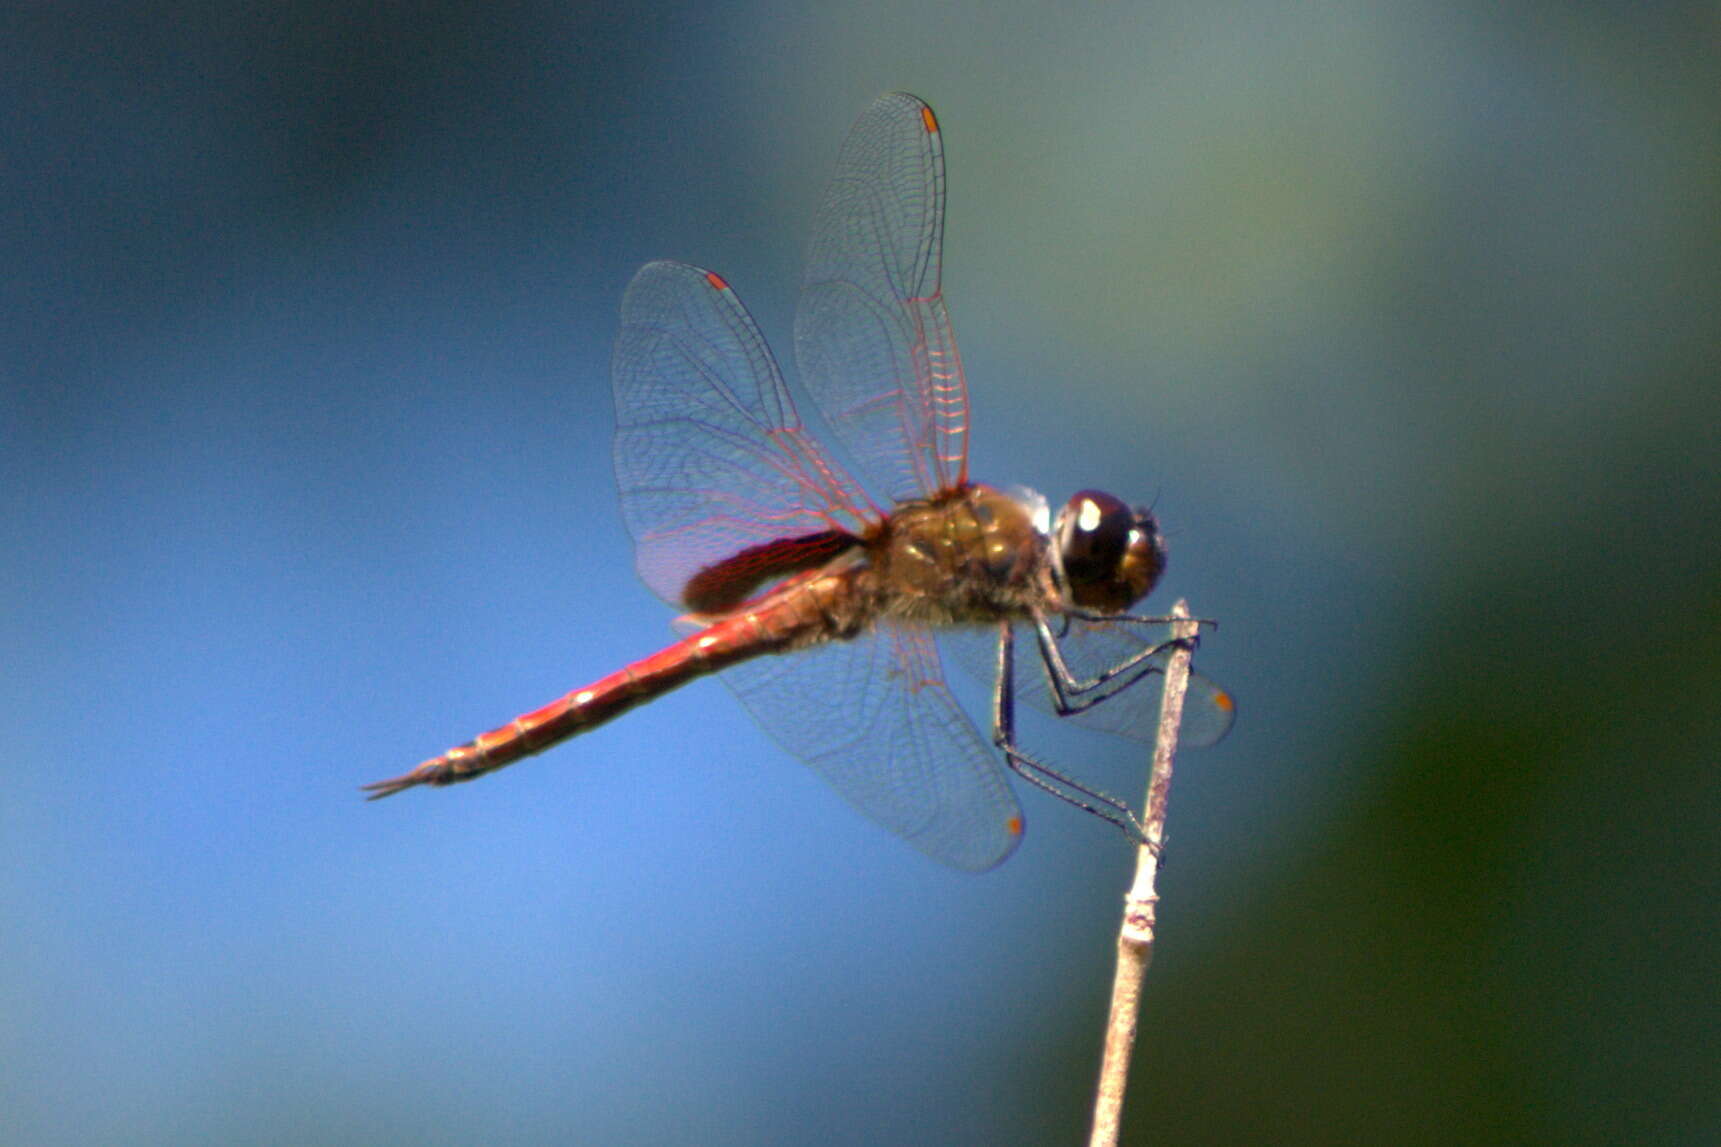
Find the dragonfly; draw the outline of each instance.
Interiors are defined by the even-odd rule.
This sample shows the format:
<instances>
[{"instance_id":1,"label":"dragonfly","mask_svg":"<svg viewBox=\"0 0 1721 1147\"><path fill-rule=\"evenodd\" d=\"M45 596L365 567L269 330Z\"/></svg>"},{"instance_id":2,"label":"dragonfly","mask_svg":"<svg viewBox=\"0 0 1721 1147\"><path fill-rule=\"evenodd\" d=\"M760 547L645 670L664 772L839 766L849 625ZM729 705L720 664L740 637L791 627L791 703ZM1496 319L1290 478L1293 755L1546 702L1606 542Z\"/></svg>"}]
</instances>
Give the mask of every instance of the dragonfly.
<instances>
[{"instance_id":1,"label":"dragonfly","mask_svg":"<svg viewBox=\"0 0 1721 1147\"><path fill-rule=\"evenodd\" d=\"M617 421L613 463L641 577L656 594L683 612L676 642L393 778L364 786L374 800L414 787L469 781L552 747L698 678L717 673L770 735L863 813L937 860L972 872L993 868L1016 849L1025 828L1010 772L1142 838L1131 807L1025 752L1016 738L1017 698L1079 724L1144 741L1154 737L1160 690L1148 687L1168 661L1167 618L1131 614L1164 572L1167 549L1153 512L1094 489L1074 493L1055 514L1039 494L978 483L968 476L969 399L941 281L946 189L943 131L928 104L901 91L878 97L851 128L819 211L795 318L794 345L803 387L852 467L847 469L804 425L774 356L731 284L716 272L669 260L646 263L625 291L611 369ZM1184 704L1183 744L1213 744L1232 727L1236 704L1225 690L1195 673ZM940 638L992 678L993 718L989 741L962 708L943 675Z\"/></svg>"}]
</instances>

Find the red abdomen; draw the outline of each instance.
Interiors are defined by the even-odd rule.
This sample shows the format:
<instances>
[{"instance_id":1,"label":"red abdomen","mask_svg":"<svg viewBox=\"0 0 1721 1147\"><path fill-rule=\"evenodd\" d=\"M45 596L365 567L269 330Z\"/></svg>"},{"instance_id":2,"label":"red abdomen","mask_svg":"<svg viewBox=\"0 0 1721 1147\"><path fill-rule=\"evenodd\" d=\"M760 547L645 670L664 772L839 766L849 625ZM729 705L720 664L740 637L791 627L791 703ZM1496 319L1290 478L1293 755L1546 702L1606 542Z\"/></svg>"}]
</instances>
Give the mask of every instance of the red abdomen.
<instances>
[{"instance_id":1,"label":"red abdomen","mask_svg":"<svg viewBox=\"0 0 1721 1147\"><path fill-rule=\"evenodd\" d=\"M702 676L747 659L834 635L829 615L819 606L820 595L844 588L837 577L824 577L765 599L758 607L720 620L662 650L423 763L404 775L362 786L375 800L421 784L441 786L469 780L537 753Z\"/></svg>"}]
</instances>

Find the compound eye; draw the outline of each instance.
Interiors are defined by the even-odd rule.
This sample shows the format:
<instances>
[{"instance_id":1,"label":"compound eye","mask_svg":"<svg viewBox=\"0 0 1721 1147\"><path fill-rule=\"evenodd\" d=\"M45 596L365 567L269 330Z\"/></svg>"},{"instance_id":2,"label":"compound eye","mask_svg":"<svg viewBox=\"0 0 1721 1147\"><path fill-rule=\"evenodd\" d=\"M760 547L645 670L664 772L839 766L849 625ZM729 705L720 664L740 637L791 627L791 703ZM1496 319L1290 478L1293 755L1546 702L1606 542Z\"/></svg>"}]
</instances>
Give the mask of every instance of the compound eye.
<instances>
[{"instance_id":1,"label":"compound eye","mask_svg":"<svg viewBox=\"0 0 1721 1147\"><path fill-rule=\"evenodd\" d=\"M1064 574L1073 588L1106 583L1117 577L1128 548L1135 519L1128 506L1116 497L1099 491L1085 490L1072 495L1061 516L1058 544Z\"/></svg>"}]
</instances>

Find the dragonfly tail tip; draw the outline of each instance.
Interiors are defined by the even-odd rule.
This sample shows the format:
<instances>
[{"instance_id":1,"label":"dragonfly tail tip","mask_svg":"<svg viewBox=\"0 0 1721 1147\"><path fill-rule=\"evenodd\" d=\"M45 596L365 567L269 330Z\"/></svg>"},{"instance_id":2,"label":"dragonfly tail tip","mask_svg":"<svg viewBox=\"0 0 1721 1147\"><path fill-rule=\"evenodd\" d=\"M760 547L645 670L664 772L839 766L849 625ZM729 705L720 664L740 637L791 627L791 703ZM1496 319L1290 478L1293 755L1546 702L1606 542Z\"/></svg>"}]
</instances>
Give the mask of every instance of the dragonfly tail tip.
<instances>
[{"instance_id":1,"label":"dragonfly tail tip","mask_svg":"<svg viewBox=\"0 0 1721 1147\"><path fill-rule=\"evenodd\" d=\"M419 781L412 773L402 776L359 786L361 792L368 794L365 798L367 802L379 800L415 786Z\"/></svg>"}]
</instances>

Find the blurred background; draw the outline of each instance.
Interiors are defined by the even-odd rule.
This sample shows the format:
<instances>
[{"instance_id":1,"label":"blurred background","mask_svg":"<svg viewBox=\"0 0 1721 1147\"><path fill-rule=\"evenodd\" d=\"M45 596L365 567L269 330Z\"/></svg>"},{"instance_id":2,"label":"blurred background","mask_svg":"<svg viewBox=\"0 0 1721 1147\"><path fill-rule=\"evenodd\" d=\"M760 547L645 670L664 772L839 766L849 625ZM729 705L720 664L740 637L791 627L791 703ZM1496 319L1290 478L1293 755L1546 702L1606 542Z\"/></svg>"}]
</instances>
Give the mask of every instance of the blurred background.
<instances>
[{"instance_id":1,"label":"blurred background","mask_svg":"<svg viewBox=\"0 0 1721 1147\"><path fill-rule=\"evenodd\" d=\"M1173 549L1161 593L1223 622L1197 660L1241 701L1233 736L1181 759L1127 1127L1129 1142L1687 1144L1721 1140L1721 1019L1714 954L1721 894L1721 402L1721 21L1708 4L951 5L15 4L0 20L0 588L0 735L7 747L0 811L0 1139L7 1143L1064 1143L1084 1140L1130 850L1113 830L1031 791L1024 846L984 877L944 870L858 816L764 737L719 683L707 681L484 783L366 806L355 792L664 643L670 614L636 579L610 476L608 359L621 290L640 262L672 256L723 270L786 353L800 263L821 189L850 122L879 91L911 89L940 111L951 178L945 284L975 398L975 474L1063 497L1088 485L1155 502ZM1145 751L1039 722L1024 730L1034 747L1115 791L1140 794Z\"/></svg>"}]
</instances>

